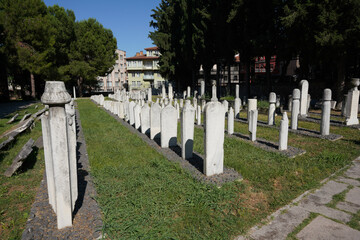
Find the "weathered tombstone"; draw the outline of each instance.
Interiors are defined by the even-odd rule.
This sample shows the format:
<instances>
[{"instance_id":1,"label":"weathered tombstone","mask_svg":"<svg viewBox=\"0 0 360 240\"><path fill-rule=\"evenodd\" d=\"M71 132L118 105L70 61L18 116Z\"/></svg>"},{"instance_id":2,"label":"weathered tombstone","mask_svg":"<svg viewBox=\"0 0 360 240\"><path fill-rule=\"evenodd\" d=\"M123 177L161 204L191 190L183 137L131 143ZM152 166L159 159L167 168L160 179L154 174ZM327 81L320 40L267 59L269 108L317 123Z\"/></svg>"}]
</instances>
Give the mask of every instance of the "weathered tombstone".
<instances>
[{"instance_id":1,"label":"weathered tombstone","mask_svg":"<svg viewBox=\"0 0 360 240\"><path fill-rule=\"evenodd\" d=\"M228 111L228 101L227 100L223 100L222 104L224 108L226 114Z\"/></svg>"},{"instance_id":2,"label":"weathered tombstone","mask_svg":"<svg viewBox=\"0 0 360 240\"><path fill-rule=\"evenodd\" d=\"M165 106L167 106L169 103L169 99L167 98L165 98L164 101L163 101Z\"/></svg>"},{"instance_id":3,"label":"weathered tombstone","mask_svg":"<svg viewBox=\"0 0 360 240\"><path fill-rule=\"evenodd\" d=\"M129 104L129 123L132 127L133 126L135 122L134 113L135 102L133 101L132 100Z\"/></svg>"},{"instance_id":4,"label":"weathered tombstone","mask_svg":"<svg viewBox=\"0 0 360 240\"><path fill-rule=\"evenodd\" d=\"M307 105L308 93L309 85L307 80L303 80L301 81L300 82L300 87L301 91L300 100L300 114L302 117L306 117L307 115L307 109L308 103Z\"/></svg>"},{"instance_id":5,"label":"weathered tombstone","mask_svg":"<svg viewBox=\"0 0 360 240\"><path fill-rule=\"evenodd\" d=\"M141 108L140 118L141 122L141 132L144 134L149 135L150 133L150 108L147 103Z\"/></svg>"},{"instance_id":6,"label":"weathered tombstone","mask_svg":"<svg viewBox=\"0 0 360 240\"><path fill-rule=\"evenodd\" d=\"M294 89L293 92L292 96L293 100L292 103L291 120L291 129L296 130L297 130L298 124L298 118L300 106L300 100L299 102L300 96L300 90L298 89Z\"/></svg>"},{"instance_id":7,"label":"weathered tombstone","mask_svg":"<svg viewBox=\"0 0 360 240\"><path fill-rule=\"evenodd\" d=\"M124 103L123 102L119 102L118 107L118 112L119 114L118 115L120 119L124 119Z\"/></svg>"},{"instance_id":8,"label":"weathered tombstone","mask_svg":"<svg viewBox=\"0 0 360 240\"><path fill-rule=\"evenodd\" d=\"M324 136L327 135L329 135L330 127L330 123L331 105L331 100L332 94L331 89L324 89L322 105L321 126L320 124L320 134Z\"/></svg>"},{"instance_id":9,"label":"weathered tombstone","mask_svg":"<svg viewBox=\"0 0 360 240\"><path fill-rule=\"evenodd\" d=\"M69 157L68 125L65 109L65 104L69 103L71 99L65 88L64 82L56 81L46 81L45 90L41 98L42 104L49 105L49 109L48 113L43 115L42 120L44 149L46 169L46 173L48 181L49 202L55 210L57 217L57 225L59 229L72 226L72 219L73 203L77 200L72 198L72 192L73 194L72 187L76 185L77 187L77 179L72 179L72 176L77 173L77 169L72 168L74 165Z\"/></svg>"},{"instance_id":10,"label":"weathered tombstone","mask_svg":"<svg viewBox=\"0 0 360 240\"><path fill-rule=\"evenodd\" d=\"M164 83L162 86L162 99L166 98L166 89Z\"/></svg>"},{"instance_id":11,"label":"weathered tombstone","mask_svg":"<svg viewBox=\"0 0 360 240\"><path fill-rule=\"evenodd\" d=\"M152 91L151 86L149 89L148 87L148 92L147 97L148 95L148 101L151 102L152 102Z\"/></svg>"},{"instance_id":12,"label":"weathered tombstone","mask_svg":"<svg viewBox=\"0 0 360 240\"><path fill-rule=\"evenodd\" d=\"M186 99L187 95L186 94L186 90L184 90L183 93L183 99Z\"/></svg>"},{"instance_id":13,"label":"weathered tombstone","mask_svg":"<svg viewBox=\"0 0 360 240\"><path fill-rule=\"evenodd\" d=\"M190 98L191 96L191 89L189 85L187 88L187 97Z\"/></svg>"},{"instance_id":14,"label":"weathered tombstone","mask_svg":"<svg viewBox=\"0 0 360 240\"><path fill-rule=\"evenodd\" d=\"M225 116L225 112L223 107L221 103L216 101L211 102L207 103L204 112L204 129L205 133L204 138L204 150L205 154L204 165L204 173L206 176L210 176L223 173L224 159L224 151L223 147L224 143L224 136Z\"/></svg>"},{"instance_id":15,"label":"weathered tombstone","mask_svg":"<svg viewBox=\"0 0 360 240\"><path fill-rule=\"evenodd\" d=\"M248 104L247 115L247 119L249 122L250 112L250 111L258 109L257 108L257 99L248 99Z\"/></svg>"},{"instance_id":16,"label":"weathered tombstone","mask_svg":"<svg viewBox=\"0 0 360 240\"><path fill-rule=\"evenodd\" d=\"M232 107L230 107L228 114L228 134L232 135L234 132L234 112Z\"/></svg>"},{"instance_id":17,"label":"weathered tombstone","mask_svg":"<svg viewBox=\"0 0 360 240\"><path fill-rule=\"evenodd\" d=\"M206 100L202 100L202 107L201 105L202 111L204 111L206 103Z\"/></svg>"},{"instance_id":18,"label":"weathered tombstone","mask_svg":"<svg viewBox=\"0 0 360 240\"><path fill-rule=\"evenodd\" d=\"M193 154L193 149L194 129L194 124L195 110L191 105L189 102L186 102L181 115L181 142L182 158L184 159L188 159L192 158Z\"/></svg>"},{"instance_id":19,"label":"weathered tombstone","mask_svg":"<svg viewBox=\"0 0 360 240\"><path fill-rule=\"evenodd\" d=\"M23 164L23 163L33 150L32 145L33 147L34 141L31 137L28 141L22 148L16 157L14 158L12 163L10 167L5 171L4 176L9 177L11 177Z\"/></svg>"},{"instance_id":20,"label":"weathered tombstone","mask_svg":"<svg viewBox=\"0 0 360 240\"><path fill-rule=\"evenodd\" d=\"M288 136L289 122L286 111L285 113L284 111L280 124L279 139L279 149L280 151L284 150L287 150Z\"/></svg>"},{"instance_id":21,"label":"weathered tombstone","mask_svg":"<svg viewBox=\"0 0 360 240\"><path fill-rule=\"evenodd\" d=\"M202 98L205 94L205 81L202 80L201 83L200 95Z\"/></svg>"},{"instance_id":22,"label":"weathered tombstone","mask_svg":"<svg viewBox=\"0 0 360 240\"><path fill-rule=\"evenodd\" d=\"M150 114L150 138L152 139L161 137L160 136L161 125L160 122L161 110L162 110L159 104L158 103L154 103L151 107Z\"/></svg>"},{"instance_id":23,"label":"weathered tombstone","mask_svg":"<svg viewBox=\"0 0 360 240\"><path fill-rule=\"evenodd\" d=\"M258 116L258 111L256 108L255 110L251 110L249 114L250 114L249 117L250 117L249 121L248 125L249 123L250 140L252 141L256 141L257 122Z\"/></svg>"},{"instance_id":24,"label":"weathered tombstone","mask_svg":"<svg viewBox=\"0 0 360 240\"><path fill-rule=\"evenodd\" d=\"M197 95L198 91L196 90L194 90L194 96L192 97L197 98Z\"/></svg>"},{"instance_id":25,"label":"weathered tombstone","mask_svg":"<svg viewBox=\"0 0 360 240\"><path fill-rule=\"evenodd\" d=\"M73 98L76 99L76 93L75 86L73 86Z\"/></svg>"},{"instance_id":26,"label":"weathered tombstone","mask_svg":"<svg viewBox=\"0 0 360 240\"><path fill-rule=\"evenodd\" d=\"M182 99L178 100L180 101L180 108L183 108L184 104L184 100Z\"/></svg>"},{"instance_id":27,"label":"weathered tombstone","mask_svg":"<svg viewBox=\"0 0 360 240\"><path fill-rule=\"evenodd\" d=\"M307 104L306 113L308 116L310 107L311 100L311 96L309 93L307 96Z\"/></svg>"},{"instance_id":28,"label":"weathered tombstone","mask_svg":"<svg viewBox=\"0 0 360 240\"><path fill-rule=\"evenodd\" d=\"M6 123L9 124L11 123L14 122L14 120L20 115L17 113Z\"/></svg>"},{"instance_id":29,"label":"weathered tombstone","mask_svg":"<svg viewBox=\"0 0 360 240\"><path fill-rule=\"evenodd\" d=\"M175 146L177 145L177 114L176 109L171 105L167 105L161 112L161 147L164 148Z\"/></svg>"},{"instance_id":30,"label":"weathered tombstone","mask_svg":"<svg viewBox=\"0 0 360 240\"><path fill-rule=\"evenodd\" d=\"M127 123L129 120L129 102L127 99L124 103L124 118Z\"/></svg>"},{"instance_id":31,"label":"weathered tombstone","mask_svg":"<svg viewBox=\"0 0 360 240\"><path fill-rule=\"evenodd\" d=\"M234 102L234 106L235 118L240 118L240 113L241 99L239 98L235 98Z\"/></svg>"},{"instance_id":32,"label":"weathered tombstone","mask_svg":"<svg viewBox=\"0 0 360 240\"><path fill-rule=\"evenodd\" d=\"M351 82L353 86L353 87L348 93L347 99L346 114L346 125L354 125L359 124L358 116L359 98L359 92L358 87L360 83L360 79L358 78L352 78Z\"/></svg>"},{"instance_id":33,"label":"weathered tombstone","mask_svg":"<svg viewBox=\"0 0 360 240\"><path fill-rule=\"evenodd\" d=\"M134 108L134 119L135 129L139 130L141 123L140 118L141 110L141 106L138 104L136 104Z\"/></svg>"},{"instance_id":34,"label":"weathered tombstone","mask_svg":"<svg viewBox=\"0 0 360 240\"><path fill-rule=\"evenodd\" d=\"M175 101L174 107L176 108L177 114L177 118L180 119L180 110L179 105L177 101Z\"/></svg>"},{"instance_id":35,"label":"weathered tombstone","mask_svg":"<svg viewBox=\"0 0 360 240\"><path fill-rule=\"evenodd\" d=\"M26 113L20 121L20 123L24 121L29 117L32 115L29 113L27 115Z\"/></svg>"},{"instance_id":36,"label":"weathered tombstone","mask_svg":"<svg viewBox=\"0 0 360 240\"><path fill-rule=\"evenodd\" d=\"M173 88L171 83L169 83L168 88L168 97L170 100L173 99Z\"/></svg>"},{"instance_id":37,"label":"weathered tombstone","mask_svg":"<svg viewBox=\"0 0 360 240\"><path fill-rule=\"evenodd\" d=\"M212 86L212 96L211 101L214 101L212 102L219 100L217 99L216 90L217 92L216 86L214 83Z\"/></svg>"},{"instance_id":38,"label":"weathered tombstone","mask_svg":"<svg viewBox=\"0 0 360 240\"><path fill-rule=\"evenodd\" d=\"M275 107L276 101L276 94L273 92L271 92L269 96L269 103L268 120L268 125L275 125L275 115L276 105Z\"/></svg>"}]
</instances>

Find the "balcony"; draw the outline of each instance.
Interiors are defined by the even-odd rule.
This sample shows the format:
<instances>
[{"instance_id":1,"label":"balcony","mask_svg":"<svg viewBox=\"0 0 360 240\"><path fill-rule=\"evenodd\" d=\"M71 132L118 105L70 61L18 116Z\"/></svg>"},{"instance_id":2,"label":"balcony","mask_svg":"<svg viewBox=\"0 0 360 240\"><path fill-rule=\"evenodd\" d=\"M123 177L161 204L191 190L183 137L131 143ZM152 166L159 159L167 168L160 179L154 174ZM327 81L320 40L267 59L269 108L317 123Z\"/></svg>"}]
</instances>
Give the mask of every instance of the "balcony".
<instances>
[{"instance_id":1,"label":"balcony","mask_svg":"<svg viewBox=\"0 0 360 240\"><path fill-rule=\"evenodd\" d=\"M143 78L145 80L153 80L154 79L154 75L144 75Z\"/></svg>"}]
</instances>

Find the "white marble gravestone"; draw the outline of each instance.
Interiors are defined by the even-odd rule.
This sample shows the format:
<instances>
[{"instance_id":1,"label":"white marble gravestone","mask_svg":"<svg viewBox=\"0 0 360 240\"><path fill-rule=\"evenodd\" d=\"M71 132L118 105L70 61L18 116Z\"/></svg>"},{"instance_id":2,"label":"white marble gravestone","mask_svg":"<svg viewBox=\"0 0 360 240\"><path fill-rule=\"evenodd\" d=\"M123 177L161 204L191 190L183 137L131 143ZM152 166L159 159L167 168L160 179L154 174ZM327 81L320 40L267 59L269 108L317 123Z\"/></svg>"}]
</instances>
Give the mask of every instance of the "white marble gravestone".
<instances>
[{"instance_id":1,"label":"white marble gravestone","mask_svg":"<svg viewBox=\"0 0 360 240\"><path fill-rule=\"evenodd\" d=\"M191 88L189 85L187 88L187 98L190 98L191 96Z\"/></svg>"},{"instance_id":2,"label":"white marble gravestone","mask_svg":"<svg viewBox=\"0 0 360 240\"><path fill-rule=\"evenodd\" d=\"M201 125L201 119L202 111L200 105L199 106L198 104L196 113L197 117L196 115L196 121L197 125Z\"/></svg>"},{"instance_id":3,"label":"white marble gravestone","mask_svg":"<svg viewBox=\"0 0 360 240\"><path fill-rule=\"evenodd\" d=\"M211 101L218 101L216 92L217 92L216 86L214 83L212 86L212 96Z\"/></svg>"},{"instance_id":4,"label":"white marble gravestone","mask_svg":"<svg viewBox=\"0 0 360 240\"><path fill-rule=\"evenodd\" d=\"M134 112L134 108L136 104L134 101L131 101L129 104L129 123L132 127L135 123Z\"/></svg>"},{"instance_id":5,"label":"white marble gravestone","mask_svg":"<svg viewBox=\"0 0 360 240\"><path fill-rule=\"evenodd\" d=\"M204 150L205 154L204 165L204 173L206 176L210 176L223 173L224 161L224 137L225 117L225 113L224 108L221 103L216 101L211 102L207 103L204 112L204 129L205 133L204 140Z\"/></svg>"},{"instance_id":6,"label":"white marble gravestone","mask_svg":"<svg viewBox=\"0 0 360 240\"><path fill-rule=\"evenodd\" d=\"M300 106L300 91L299 89L295 89L293 90L292 99L293 99L292 102L291 120L291 129L296 130L297 130L298 124L298 118Z\"/></svg>"},{"instance_id":7,"label":"white marble gravestone","mask_svg":"<svg viewBox=\"0 0 360 240\"><path fill-rule=\"evenodd\" d=\"M247 115L247 119L249 122L250 112L252 110L256 110L257 108L257 99L248 99L248 104Z\"/></svg>"},{"instance_id":8,"label":"white marble gravestone","mask_svg":"<svg viewBox=\"0 0 360 240\"><path fill-rule=\"evenodd\" d=\"M190 102L186 102L181 115L181 142L182 158L184 159L188 159L192 158L193 154L193 148L194 130L194 126L195 108L191 106Z\"/></svg>"},{"instance_id":9,"label":"white marble gravestone","mask_svg":"<svg viewBox=\"0 0 360 240\"><path fill-rule=\"evenodd\" d=\"M152 104L150 112L150 138L152 139L161 137L160 136L161 126L160 122L161 110L162 110L159 104L157 103L153 103L155 104Z\"/></svg>"},{"instance_id":10,"label":"white marble gravestone","mask_svg":"<svg viewBox=\"0 0 360 240\"><path fill-rule=\"evenodd\" d=\"M300 82L300 87L301 91L300 100L300 110L299 114L303 117L305 117L307 116L307 112L308 102L307 104L308 97L308 93L309 85L307 80L303 80L301 81Z\"/></svg>"},{"instance_id":11,"label":"white marble gravestone","mask_svg":"<svg viewBox=\"0 0 360 240\"><path fill-rule=\"evenodd\" d=\"M162 99L166 98L166 89L164 83L162 86Z\"/></svg>"},{"instance_id":12,"label":"white marble gravestone","mask_svg":"<svg viewBox=\"0 0 360 240\"><path fill-rule=\"evenodd\" d=\"M152 102L152 91L151 87L150 88L149 87L147 91L148 101L151 102Z\"/></svg>"},{"instance_id":13,"label":"white marble gravestone","mask_svg":"<svg viewBox=\"0 0 360 240\"><path fill-rule=\"evenodd\" d=\"M200 95L202 98L205 94L205 81L203 80L201 82L201 86Z\"/></svg>"},{"instance_id":14,"label":"white marble gravestone","mask_svg":"<svg viewBox=\"0 0 360 240\"><path fill-rule=\"evenodd\" d=\"M232 107L231 106L228 112L228 134L232 135L234 132L234 111Z\"/></svg>"},{"instance_id":15,"label":"white marble gravestone","mask_svg":"<svg viewBox=\"0 0 360 240\"><path fill-rule=\"evenodd\" d=\"M171 101L173 98L173 88L171 83L169 83L168 88L168 97Z\"/></svg>"},{"instance_id":16,"label":"white marble gravestone","mask_svg":"<svg viewBox=\"0 0 360 240\"><path fill-rule=\"evenodd\" d=\"M275 125L275 115L276 105L275 107L276 101L276 94L273 92L272 91L269 95L269 103L268 120L268 125Z\"/></svg>"},{"instance_id":17,"label":"white marble gravestone","mask_svg":"<svg viewBox=\"0 0 360 240\"><path fill-rule=\"evenodd\" d=\"M285 113L284 111L280 124L279 139L279 149L280 151L285 150L287 150L288 137L289 123L289 122L286 111Z\"/></svg>"},{"instance_id":18,"label":"white marble gravestone","mask_svg":"<svg viewBox=\"0 0 360 240\"><path fill-rule=\"evenodd\" d=\"M359 92L358 88L360 79L358 78L352 78L351 82L353 86L353 88L349 91L347 95L346 118L346 125L354 125L359 124L358 116L359 100Z\"/></svg>"},{"instance_id":19,"label":"white marble gravestone","mask_svg":"<svg viewBox=\"0 0 360 240\"><path fill-rule=\"evenodd\" d=\"M331 102L332 94L331 89L330 89L326 88L328 89L324 89L322 103L322 113L321 117L320 134L324 136L327 135L329 135L330 131L330 122L331 106Z\"/></svg>"},{"instance_id":20,"label":"white marble gravestone","mask_svg":"<svg viewBox=\"0 0 360 240\"><path fill-rule=\"evenodd\" d=\"M141 122L140 122L141 106L138 104L136 104L134 108L134 119L135 129L139 130L140 128Z\"/></svg>"},{"instance_id":21,"label":"white marble gravestone","mask_svg":"<svg viewBox=\"0 0 360 240\"><path fill-rule=\"evenodd\" d=\"M177 145L177 112L175 108L171 105L167 105L161 112L161 124L160 122L161 128L161 147L164 148L175 146Z\"/></svg>"},{"instance_id":22,"label":"white marble gravestone","mask_svg":"<svg viewBox=\"0 0 360 240\"><path fill-rule=\"evenodd\" d=\"M256 141L257 122L258 116L258 111L256 108L255 110L251 110L249 114L249 120L248 125L249 123L250 140L252 141Z\"/></svg>"},{"instance_id":23,"label":"white marble gravestone","mask_svg":"<svg viewBox=\"0 0 360 240\"><path fill-rule=\"evenodd\" d=\"M150 133L150 108L148 104L146 102L143 107L142 106L140 115L141 125L141 133L149 135Z\"/></svg>"}]
</instances>

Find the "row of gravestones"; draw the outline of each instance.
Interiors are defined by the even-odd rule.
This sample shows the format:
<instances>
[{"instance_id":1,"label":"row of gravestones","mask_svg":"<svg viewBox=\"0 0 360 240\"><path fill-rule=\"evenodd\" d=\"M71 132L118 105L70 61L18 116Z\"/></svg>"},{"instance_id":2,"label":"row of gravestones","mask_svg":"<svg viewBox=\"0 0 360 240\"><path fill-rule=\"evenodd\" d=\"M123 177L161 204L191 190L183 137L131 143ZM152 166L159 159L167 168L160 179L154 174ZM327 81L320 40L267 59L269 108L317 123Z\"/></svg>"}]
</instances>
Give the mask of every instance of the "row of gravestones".
<instances>
[{"instance_id":1,"label":"row of gravestones","mask_svg":"<svg viewBox=\"0 0 360 240\"><path fill-rule=\"evenodd\" d=\"M57 224L58 230L72 225L72 215L78 195L77 167L76 148L76 138L75 111L73 101L65 88L64 82L58 81L46 81L45 90L41 98L42 103L49 106L48 110L41 116L42 128L42 133L44 150L46 175L49 203L57 216Z\"/></svg>"}]
</instances>

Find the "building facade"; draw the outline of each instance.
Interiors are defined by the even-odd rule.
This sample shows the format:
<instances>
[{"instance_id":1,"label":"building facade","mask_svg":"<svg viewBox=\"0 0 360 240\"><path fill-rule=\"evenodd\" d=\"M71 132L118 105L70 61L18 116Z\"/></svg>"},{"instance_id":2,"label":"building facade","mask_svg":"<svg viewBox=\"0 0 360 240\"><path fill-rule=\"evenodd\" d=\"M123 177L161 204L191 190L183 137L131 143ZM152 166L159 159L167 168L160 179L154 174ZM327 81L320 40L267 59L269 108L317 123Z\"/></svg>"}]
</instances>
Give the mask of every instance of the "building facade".
<instances>
[{"instance_id":1,"label":"building facade","mask_svg":"<svg viewBox=\"0 0 360 240\"><path fill-rule=\"evenodd\" d=\"M126 58L128 77L128 82L129 90L152 88L156 88L156 89L160 88L162 84L165 84L166 80L162 78L159 72L159 57L160 55L158 47L151 47L149 48L145 48L146 52L141 51L137 53L134 57L130 57Z\"/></svg>"},{"instance_id":2,"label":"building facade","mask_svg":"<svg viewBox=\"0 0 360 240\"><path fill-rule=\"evenodd\" d=\"M102 77L98 77L99 83L99 91L115 91L122 88L127 82L127 76L126 55L126 51L116 49L116 53L118 54L118 57L116 61L113 69L112 72Z\"/></svg>"}]
</instances>

